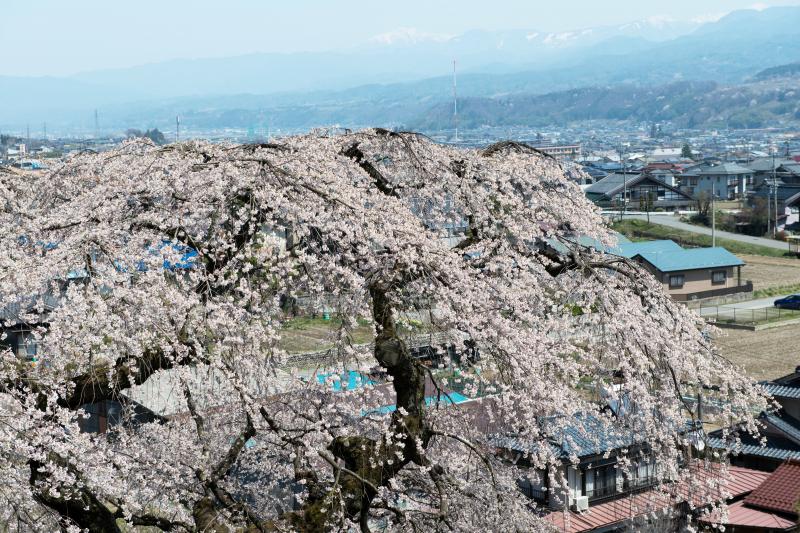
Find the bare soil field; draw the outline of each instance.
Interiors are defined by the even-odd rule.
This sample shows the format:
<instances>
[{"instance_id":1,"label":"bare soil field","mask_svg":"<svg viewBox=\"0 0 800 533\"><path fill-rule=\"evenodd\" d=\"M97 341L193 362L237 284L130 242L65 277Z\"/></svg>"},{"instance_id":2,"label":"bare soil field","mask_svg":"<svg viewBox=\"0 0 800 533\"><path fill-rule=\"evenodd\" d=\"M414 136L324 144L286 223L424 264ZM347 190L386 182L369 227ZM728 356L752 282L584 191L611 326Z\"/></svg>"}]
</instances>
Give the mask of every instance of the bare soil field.
<instances>
[{"instance_id":1,"label":"bare soil field","mask_svg":"<svg viewBox=\"0 0 800 533\"><path fill-rule=\"evenodd\" d=\"M800 349L798 349L798 335L800 335L800 326L794 325L756 331L734 330L722 330L717 336L716 343L721 353L737 366L743 367L748 375L757 380L775 379L792 372L796 366L800 365Z\"/></svg>"},{"instance_id":2,"label":"bare soil field","mask_svg":"<svg viewBox=\"0 0 800 533\"><path fill-rule=\"evenodd\" d=\"M800 259L788 257L784 258L740 254L739 256L746 264L742 269L742 279L747 279L753 282L755 290L766 289L773 287L781 286L796 285L800 284Z\"/></svg>"},{"instance_id":3,"label":"bare soil field","mask_svg":"<svg viewBox=\"0 0 800 533\"><path fill-rule=\"evenodd\" d=\"M287 322L281 333L280 346L290 353L304 353L325 350L332 346L340 328L341 323L338 319L324 320L320 318L296 318ZM364 344L372 341L372 327L367 323L360 322L358 327L352 333L352 340L354 344Z\"/></svg>"}]
</instances>

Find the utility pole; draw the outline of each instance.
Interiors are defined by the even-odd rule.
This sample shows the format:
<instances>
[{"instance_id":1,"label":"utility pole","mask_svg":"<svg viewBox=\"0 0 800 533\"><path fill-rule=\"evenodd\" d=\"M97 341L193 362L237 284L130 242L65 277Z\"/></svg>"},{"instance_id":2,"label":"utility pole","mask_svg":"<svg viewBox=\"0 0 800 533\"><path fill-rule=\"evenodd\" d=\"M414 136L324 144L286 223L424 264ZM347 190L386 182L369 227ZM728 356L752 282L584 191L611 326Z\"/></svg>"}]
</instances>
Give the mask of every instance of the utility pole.
<instances>
[{"instance_id":1,"label":"utility pole","mask_svg":"<svg viewBox=\"0 0 800 533\"><path fill-rule=\"evenodd\" d=\"M772 201L771 194L771 185L768 180L765 180L765 183L767 191L767 234L771 233L770 232L771 220L771 205Z\"/></svg>"},{"instance_id":2,"label":"utility pole","mask_svg":"<svg viewBox=\"0 0 800 533\"><path fill-rule=\"evenodd\" d=\"M458 116L457 93L457 69L456 71L457 64L455 58L453 61L453 92L454 114L455 140L456 144L458 141Z\"/></svg>"},{"instance_id":3,"label":"utility pole","mask_svg":"<svg viewBox=\"0 0 800 533\"><path fill-rule=\"evenodd\" d=\"M623 154L622 146L620 145L619 151L620 159L623 164L623 214L622 219L627 213L627 172L626 161Z\"/></svg>"},{"instance_id":4,"label":"utility pole","mask_svg":"<svg viewBox=\"0 0 800 533\"><path fill-rule=\"evenodd\" d=\"M774 213L775 219L773 227L773 238L777 237L778 213L778 184L776 172L775 157L775 152L777 152L777 146L772 155L773 163L772 161L773 173L774 201Z\"/></svg>"},{"instance_id":5,"label":"utility pole","mask_svg":"<svg viewBox=\"0 0 800 533\"><path fill-rule=\"evenodd\" d=\"M98 111L96 108L94 111L94 119L95 139L99 139L99 118Z\"/></svg>"},{"instance_id":6,"label":"utility pole","mask_svg":"<svg viewBox=\"0 0 800 533\"><path fill-rule=\"evenodd\" d=\"M176 115L176 133L175 140L176 138L176 143L179 142L179 138L180 126L179 117L180 116Z\"/></svg>"},{"instance_id":7,"label":"utility pole","mask_svg":"<svg viewBox=\"0 0 800 533\"><path fill-rule=\"evenodd\" d=\"M716 239L715 206L715 190L714 183L712 180L711 199L711 208L712 230L712 247L716 247Z\"/></svg>"}]
</instances>

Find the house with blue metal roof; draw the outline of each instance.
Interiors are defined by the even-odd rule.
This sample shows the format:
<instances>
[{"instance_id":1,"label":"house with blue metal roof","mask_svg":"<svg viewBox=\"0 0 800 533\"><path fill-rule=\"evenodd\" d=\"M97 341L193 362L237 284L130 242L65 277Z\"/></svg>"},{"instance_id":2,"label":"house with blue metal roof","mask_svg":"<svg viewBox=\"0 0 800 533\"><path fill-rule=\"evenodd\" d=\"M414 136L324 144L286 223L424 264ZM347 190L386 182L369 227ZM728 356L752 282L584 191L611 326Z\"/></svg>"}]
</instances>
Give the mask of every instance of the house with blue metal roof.
<instances>
[{"instance_id":1,"label":"house with blue metal roof","mask_svg":"<svg viewBox=\"0 0 800 533\"><path fill-rule=\"evenodd\" d=\"M745 265L744 261L722 247L704 248L683 248L673 241L667 240L659 240L621 244L610 252L637 261L649 271L663 284L666 291L677 301L689 301L752 292L752 283L741 278L741 267Z\"/></svg>"},{"instance_id":2,"label":"house with blue metal roof","mask_svg":"<svg viewBox=\"0 0 800 533\"><path fill-rule=\"evenodd\" d=\"M682 251L684 249L672 240L653 240L655 241L626 242L620 243L616 249L610 252L627 258L631 258L643 253L665 253Z\"/></svg>"},{"instance_id":3,"label":"house with blue metal roof","mask_svg":"<svg viewBox=\"0 0 800 533\"><path fill-rule=\"evenodd\" d=\"M729 297L753 292L752 283L741 278L741 267L745 265L744 261L722 247L704 248L684 248L672 240L660 240L633 242L619 234L616 245L606 245L595 239L583 236L577 236L565 242L559 242L553 239L548 241L549 246L558 253L563 254L568 253L569 241L573 245L586 248L636 261L653 274L663 285L667 293L676 301L692 301L710 298Z\"/></svg>"}]
</instances>

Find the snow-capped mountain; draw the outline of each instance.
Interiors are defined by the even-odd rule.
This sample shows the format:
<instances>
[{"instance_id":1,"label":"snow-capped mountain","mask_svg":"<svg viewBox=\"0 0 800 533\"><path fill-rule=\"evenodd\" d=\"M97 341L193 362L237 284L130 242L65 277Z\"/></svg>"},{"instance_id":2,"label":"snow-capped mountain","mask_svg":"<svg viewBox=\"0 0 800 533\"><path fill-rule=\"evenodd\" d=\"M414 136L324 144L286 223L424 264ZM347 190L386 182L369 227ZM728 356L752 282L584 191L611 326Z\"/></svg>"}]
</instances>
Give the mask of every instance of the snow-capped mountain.
<instances>
[{"instance_id":1,"label":"snow-capped mountain","mask_svg":"<svg viewBox=\"0 0 800 533\"><path fill-rule=\"evenodd\" d=\"M233 57L173 61L128 68L90 72L66 78L0 78L0 126L38 120L52 121L54 114L81 113L88 118L95 107L116 105L124 109L140 109L144 101L170 103L161 115L174 117L176 110L194 109L197 102L214 109L238 108L250 97L258 108L294 105L313 106L322 105L333 114L346 102L377 101L382 109L402 108L406 102L450 98L453 60L457 60L460 96L488 96L525 93L536 94L593 85L628 83L655 84L682 79L737 83L768 67L800 60L800 6L736 11L714 22L682 21L656 17L620 25L551 32L535 28L508 30L474 30L451 36L423 29L403 28L382 34L353 49L327 52L280 54L262 53Z\"/></svg>"}]
</instances>

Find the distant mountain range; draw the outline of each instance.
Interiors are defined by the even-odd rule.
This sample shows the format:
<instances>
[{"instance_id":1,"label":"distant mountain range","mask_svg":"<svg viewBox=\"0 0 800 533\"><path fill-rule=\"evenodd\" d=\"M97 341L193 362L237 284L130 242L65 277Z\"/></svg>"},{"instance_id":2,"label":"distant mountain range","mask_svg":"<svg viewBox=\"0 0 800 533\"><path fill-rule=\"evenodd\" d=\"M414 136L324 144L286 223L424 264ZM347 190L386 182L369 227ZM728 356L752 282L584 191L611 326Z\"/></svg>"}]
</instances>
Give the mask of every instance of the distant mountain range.
<instances>
[{"instance_id":1,"label":"distant mountain range","mask_svg":"<svg viewBox=\"0 0 800 533\"><path fill-rule=\"evenodd\" d=\"M629 84L568 90L541 95L515 95L499 98L472 97L459 100L459 122L462 128L475 128L483 126L518 126L541 127L588 121L670 122L678 127L702 129L741 129L800 124L800 77L772 78L769 82L757 81L729 86L705 81L684 81L648 87ZM440 124L452 122L452 106L441 102L407 123L409 128L423 131L440 129Z\"/></svg>"},{"instance_id":2,"label":"distant mountain range","mask_svg":"<svg viewBox=\"0 0 800 533\"><path fill-rule=\"evenodd\" d=\"M465 125L493 121L522 120L533 122L571 120L588 114L608 117L626 115L615 108L597 107L585 113L578 110L584 105L602 106L652 93L662 98L700 98L709 86L693 82L713 82L714 92L744 83L747 91L761 91L755 86L792 74L791 62L800 62L800 6L736 11L716 21L704 24L653 19L625 25L559 33L532 31L473 31L456 36L422 34L408 29L381 35L359 48L331 53L261 54L215 59L181 60L124 69L89 72L66 78L0 78L0 128L8 130L47 121L51 130L93 129L93 109L99 109L102 130L170 126L178 113L186 127L213 129L229 127L304 128L336 124L347 126L380 125L384 126L415 125L431 128L449 127L452 121L445 110L452 105L452 59L457 58L459 99L464 98L461 115ZM655 103L640 105L636 101L631 117L645 115L654 120ZM502 109L511 104L525 107L524 119ZM568 105L557 113L542 104L549 99ZM678 117L680 113L666 111L659 116ZM580 88L573 99L566 95Z\"/></svg>"}]
</instances>

